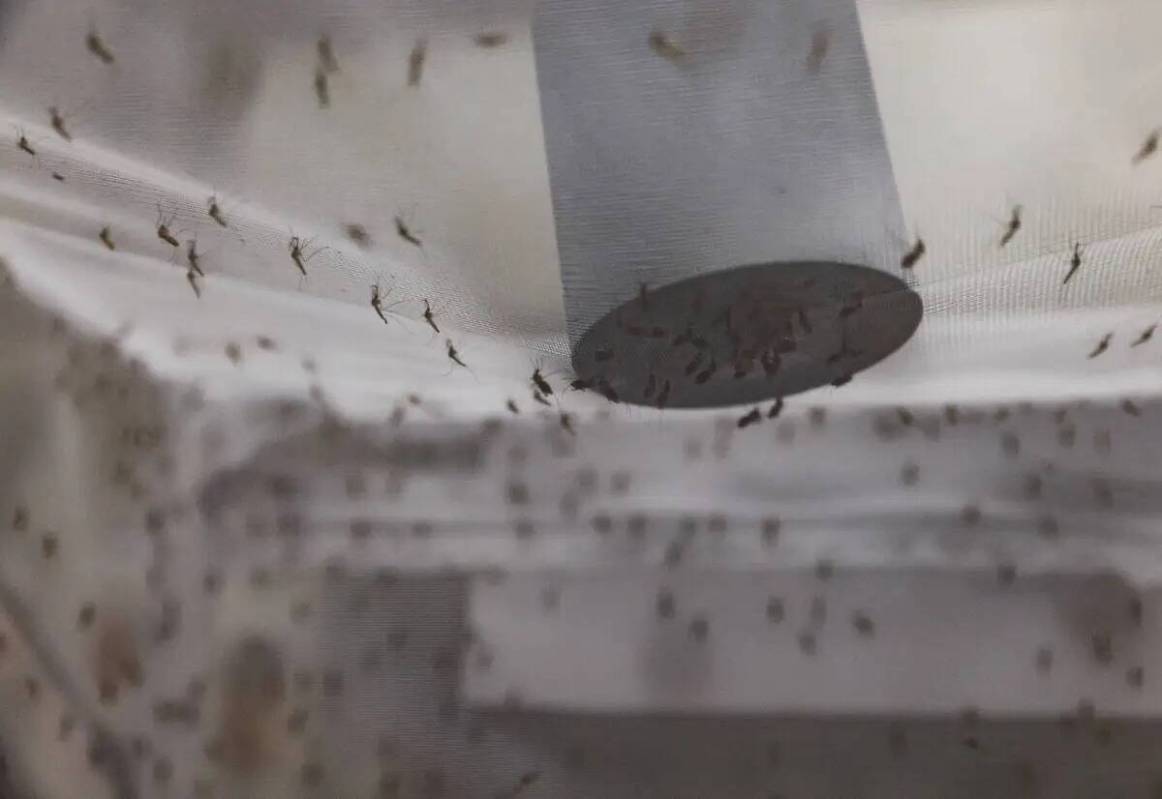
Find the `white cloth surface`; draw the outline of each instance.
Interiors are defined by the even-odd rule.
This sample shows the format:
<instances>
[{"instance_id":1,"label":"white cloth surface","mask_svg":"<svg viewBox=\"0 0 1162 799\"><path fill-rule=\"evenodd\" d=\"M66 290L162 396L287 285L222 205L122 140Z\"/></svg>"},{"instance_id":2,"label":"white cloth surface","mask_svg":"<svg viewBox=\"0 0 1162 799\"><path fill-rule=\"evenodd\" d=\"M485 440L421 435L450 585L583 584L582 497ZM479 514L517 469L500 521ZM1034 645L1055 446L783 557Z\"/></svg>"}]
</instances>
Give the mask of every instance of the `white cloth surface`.
<instances>
[{"instance_id":1,"label":"white cloth surface","mask_svg":"<svg viewBox=\"0 0 1162 799\"><path fill-rule=\"evenodd\" d=\"M0 2L0 114L12 140L0 150L0 441L0 796L801 797L1151 796L1157 785L1159 517L1160 337L1137 343L1159 318L1157 188L1162 159L1130 163L1152 128L1162 86L1154 36L1162 9L1144 0L866 1L859 10L908 231L897 231L901 253L921 234L929 250L914 272L927 319L903 350L846 386L789 398L782 417L739 430L740 410L655 412L572 391L525 5L434 3L72 3ZM324 109L312 88L319 36L328 35L338 61ZM421 85L407 86L407 58L420 37L429 42ZM529 374L538 366L556 388L549 409L533 401ZM997 243L1013 204L1023 205L1023 229L1006 248ZM194 238L205 274L191 290L185 249ZM1063 287L1074 240L1084 243L1084 268ZM84 45L91 25L115 59L107 65ZM387 325L367 303L374 282L383 286ZM287 244L312 238L300 275ZM51 105L63 112L70 142L49 126ZM496 49L473 43L482 30L508 35ZM350 223L367 229L363 247L344 233ZM398 214L423 246L399 238ZM207 216L214 195L228 228ZM421 316L428 298L439 335ZM158 237L163 220L181 246ZM447 358L450 338L467 368Z\"/></svg>"}]
</instances>

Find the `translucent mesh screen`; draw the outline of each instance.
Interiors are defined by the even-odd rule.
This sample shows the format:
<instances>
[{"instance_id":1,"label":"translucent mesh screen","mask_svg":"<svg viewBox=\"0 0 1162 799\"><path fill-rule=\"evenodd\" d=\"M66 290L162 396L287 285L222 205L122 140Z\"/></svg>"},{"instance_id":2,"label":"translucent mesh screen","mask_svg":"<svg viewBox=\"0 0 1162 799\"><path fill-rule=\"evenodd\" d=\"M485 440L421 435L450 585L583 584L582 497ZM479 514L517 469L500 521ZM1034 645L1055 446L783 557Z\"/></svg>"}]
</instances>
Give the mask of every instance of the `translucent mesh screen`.
<instances>
[{"instance_id":1,"label":"translucent mesh screen","mask_svg":"<svg viewBox=\"0 0 1162 799\"><path fill-rule=\"evenodd\" d=\"M1159 789L1159 466L1158 277L1162 7L1146 0L898 0L485 2L0 0L0 796L544 798L1154 796ZM770 282L747 282L738 266L762 267Z\"/></svg>"}]
</instances>

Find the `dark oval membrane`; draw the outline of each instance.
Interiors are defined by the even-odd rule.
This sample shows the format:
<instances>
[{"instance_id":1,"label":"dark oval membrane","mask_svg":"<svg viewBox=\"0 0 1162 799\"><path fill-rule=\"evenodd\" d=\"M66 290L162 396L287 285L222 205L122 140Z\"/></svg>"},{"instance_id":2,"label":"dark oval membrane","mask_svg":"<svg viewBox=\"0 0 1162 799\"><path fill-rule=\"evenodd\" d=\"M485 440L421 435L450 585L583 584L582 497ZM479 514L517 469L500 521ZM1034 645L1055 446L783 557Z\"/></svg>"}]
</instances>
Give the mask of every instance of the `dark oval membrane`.
<instances>
[{"instance_id":1,"label":"dark oval membrane","mask_svg":"<svg viewBox=\"0 0 1162 799\"><path fill-rule=\"evenodd\" d=\"M573 367L582 385L614 401L661 407L711 407L750 403L795 394L828 384L843 386L856 374L882 360L904 344L918 328L923 314L922 300L901 278L869 267L835 262L774 262L729 268L657 288L646 287L601 319L582 336L573 354Z\"/></svg>"}]
</instances>

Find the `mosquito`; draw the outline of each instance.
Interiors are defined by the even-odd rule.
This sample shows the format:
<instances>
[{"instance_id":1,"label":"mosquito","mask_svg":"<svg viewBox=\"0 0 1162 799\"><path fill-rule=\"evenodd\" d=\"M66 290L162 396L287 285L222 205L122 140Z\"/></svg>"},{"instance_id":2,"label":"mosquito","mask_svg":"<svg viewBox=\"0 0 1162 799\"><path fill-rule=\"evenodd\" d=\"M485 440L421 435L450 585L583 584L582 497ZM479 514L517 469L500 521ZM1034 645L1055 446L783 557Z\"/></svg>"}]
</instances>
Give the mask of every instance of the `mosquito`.
<instances>
[{"instance_id":1,"label":"mosquito","mask_svg":"<svg viewBox=\"0 0 1162 799\"><path fill-rule=\"evenodd\" d=\"M201 277L205 276L203 271L200 266L200 254L197 250L196 239L190 239L187 243L187 248L186 255L190 270Z\"/></svg>"},{"instance_id":2,"label":"mosquito","mask_svg":"<svg viewBox=\"0 0 1162 799\"><path fill-rule=\"evenodd\" d=\"M292 235L288 242L288 248L291 258L304 277L308 274L304 265L323 250L318 249L314 252L309 254L306 252L314 239L304 239L296 235Z\"/></svg>"},{"instance_id":3,"label":"mosquito","mask_svg":"<svg viewBox=\"0 0 1162 799\"><path fill-rule=\"evenodd\" d=\"M85 40L86 46L89 51L105 64L113 64L115 60L114 56L97 32L94 28L90 28Z\"/></svg>"},{"instance_id":4,"label":"mosquito","mask_svg":"<svg viewBox=\"0 0 1162 799\"><path fill-rule=\"evenodd\" d=\"M423 302L425 306L425 310L422 316L432 329L438 334L441 332L434 319L434 317L429 300L425 298Z\"/></svg>"},{"instance_id":5,"label":"mosquito","mask_svg":"<svg viewBox=\"0 0 1162 799\"><path fill-rule=\"evenodd\" d=\"M53 106L48 109L50 114L51 124L54 130L65 140L71 142L73 137L70 132L66 129L64 117L56 106Z\"/></svg>"},{"instance_id":6,"label":"mosquito","mask_svg":"<svg viewBox=\"0 0 1162 799\"><path fill-rule=\"evenodd\" d=\"M111 236L111 228L107 226L102 228L99 234L99 238L109 251L114 251L116 248Z\"/></svg>"},{"instance_id":7,"label":"mosquito","mask_svg":"<svg viewBox=\"0 0 1162 799\"><path fill-rule=\"evenodd\" d=\"M216 196L211 196L208 201L208 214L213 221L223 228L229 227L228 223L225 218L218 203Z\"/></svg>"},{"instance_id":8,"label":"mosquito","mask_svg":"<svg viewBox=\"0 0 1162 799\"><path fill-rule=\"evenodd\" d=\"M508 36L506 33L497 31L481 32L475 36L473 40L477 46L486 49L490 49L502 46L508 41Z\"/></svg>"},{"instance_id":9,"label":"mosquito","mask_svg":"<svg viewBox=\"0 0 1162 799\"><path fill-rule=\"evenodd\" d=\"M19 149L31 156L35 157L37 154L35 149L31 145L27 137L23 132L19 132L18 135L17 145Z\"/></svg>"},{"instance_id":10,"label":"mosquito","mask_svg":"<svg viewBox=\"0 0 1162 799\"><path fill-rule=\"evenodd\" d=\"M411 229L404 219L400 215L395 215L394 220L396 231L399 237L417 247L422 249L422 242Z\"/></svg>"},{"instance_id":11,"label":"mosquito","mask_svg":"<svg viewBox=\"0 0 1162 799\"><path fill-rule=\"evenodd\" d=\"M326 70L321 65L316 68L313 83L314 89L316 96L318 107L322 109L329 108L330 104L329 84Z\"/></svg>"},{"instance_id":12,"label":"mosquito","mask_svg":"<svg viewBox=\"0 0 1162 799\"><path fill-rule=\"evenodd\" d=\"M535 368L531 376L531 380L536 389L542 394L546 396L550 396L554 393L551 386L544 377L539 368Z\"/></svg>"},{"instance_id":13,"label":"mosquito","mask_svg":"<svg viewBox=\"0 0 1162 799\"><path fill-rule=\"evenodd\" d=\"M316 47L318 58L318 62L321 69L328 73L334 73L339 71L339 66L336 58L334 52L330 37L326 35L322 35L317 42Z\"/></svg>"},{"instance_id":14,"label":"mosquito","mask_svg":"<svg viewBox=\"0 0 1162 799\"><path fill-rule=\"evenodd\" d=\"M446 342L448 358L458 365L467 369L467 365L460 359L458 350L455 347L451 339L447 339Z\"/></svg>"},{"instance_id":15,"label":"mosquito","mask_svg":"<svg viewBox=\"0 0 1162 799\"><path fill-rule=\"evenodd\" d=\"M1070 268L1063 281L1063 285L1067 284L1072 278L1082 264L1081 247L1081 243L1074 243L1073 254L1071 259Z\"/></svg>"},{"instance_id":16,"label":"mosquito","mask_svg":"<svg viewBox=\"0 0 1162 799\"><path fill-rule=\"evenodd\" d=\"M180 242L175 238L171 232L170 227L176 219L176 212L167 218L161 208L159 203L156 233L158 238L175 248L180 247Z\"/></svg>"},{"instance_id":17,"label":"mosquito","mask_svg":"<svg viewBox=\"0 0 1162 799\"><path fill-rule=\"evenodd\" d=\"M827 55L830 43L830 32L825 28L820 27L813 33L810 50L807 57L806 66L808 73L815 74L819 72Z\"/></svg>"},{"instance_id":18,"label":"mosquito","mask_svg":"<svg viewBox=\"0 0 1162 799\"><path fill-rule=\"evenodd\" d=\"M412 50L409 55L407 82L409 86L416 87L420 85L427 53L427 41L423 38L419 38L415 43Z\"/></svg>"},{"instance_id":19,"label":"mosquito","mask_svg":"<svg viewBox=\"0 0 1162 799\"><path fill-rule=\"evenodd\" d=\"M743 429L760 421L762 417L760 410L755 408L738 419L736 424L739 429Z\"/></svg>"},{"instance_id":20,"label":"mosquito","mask_svg":"<svg viewBox=\"0 0 1162 799\"><path fill-rule=\"evenodd\" d=\"M1022 206L1016 204L1012 211L1004 233L1000 241L1000 246L1005 247L1015 236L1021 228L1022 224Z\"/></svg>"},{"instance_id":21,"label":"mosquito","mask_svg":"<svg viewBox=\"0 0 1162 799\"><path fill-rule=\"evenodd\" d=\"M671 384L670 380L666 379L663 383L658 395L656 402L656 407L660 410L665 408L668 403L670 394Z\"/></svg>"},{"instance_id":22,"label":"mosquito","mask_svg":"<svg viewBox=\"0 0 1162 799\"><path fill-rule=\"evenodd\" d=\"M1089 359L1093 359L1105 353L1109 347L1113 337L1113 333L1108 333L1102 337L1094 349L1088 356Z\"/></svg>"},{"instance_id":23,"label":"mosquito","mask_svg":"<svg viewBox=\"0 0 1162 799\"><path fill-rule=\"evenodd\" d=\"M367 230L363 225L356 223L349 223L344 226L344 231L348 237L358 246L362 248L367 248L371 243L371 238Z\"/></svg>"},{"instance_id":24,"label":"mosquito","mask_svg":"<svg viewBox=\"0 0 1162 799\"><path fill-rule=\"evenodd\" d=\"M926 246L924 240L918 237L914 245L901 259L900 264L901 268L908 269L912 269L926 253Z\"/></svg>"},{"instance_id":25,"label":"mosquito","mask_svg":"<svg viewBox=\"0 0 1162 799\"><path fill-rule=\"evenodd\" d=\"M387 325L388 321L384 314L379 283L371 285L371 292L370 303L376 313L383 322Z\"/></svg>"},{"instance_id":26,"label":"mosquito","mask_svg":"<svg viewBox=\"0 0 1162 799\"><path fill-rule=\"evenodd\" d=\"M383 293L378 282L371 286L371 292L370 303L372 307L381 320L387 325L388 321L386 315L393 308L404 302L403 299L385 306L383 300L390 295L392 288Z\"/></svg>"},{"instance_id":27,"label":"mosquito","mask_svg":"<svg viewBox=\"0 0 1162 799\"><path fill-rule=\"evenodd\" d=\"M1150 133L1138 151L1132 159L1132 164L1136 165L1155 154L1159 145L1160 132L1156 130Z\"/></svg>"},{"instance_id":28,"label":"mosquito","mask_svg":"<svg viewBox=\"0 0 1162 799\"><path fill-rule=\"evenodd\" d=\"M1156 323L1145 329L1131 345L1133 348L1146 343L1151 340L1157 327Z\"/></svg>"},{"instance_id":29,"label":"mosquito","mask_svg":"<svg viewBox=\"0 0 1162 799\"><path fill-rule=\"evenodd\" d=\"M657 55L674 63L679 63L686 57L686 53L684 49L677 44L668 36L663 32L655 30L649 35L648 42L651 50Z\"/></svg>"}]
</instances>

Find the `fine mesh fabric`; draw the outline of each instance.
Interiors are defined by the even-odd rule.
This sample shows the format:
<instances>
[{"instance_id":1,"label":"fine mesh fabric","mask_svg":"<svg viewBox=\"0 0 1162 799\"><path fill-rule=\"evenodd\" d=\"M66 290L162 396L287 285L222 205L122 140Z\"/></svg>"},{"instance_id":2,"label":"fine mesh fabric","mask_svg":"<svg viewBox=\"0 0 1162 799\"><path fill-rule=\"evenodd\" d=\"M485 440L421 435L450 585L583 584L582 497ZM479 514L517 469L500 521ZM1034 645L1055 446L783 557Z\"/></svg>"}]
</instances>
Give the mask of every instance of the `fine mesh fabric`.
<instances>
[{"instance_id":1,"label":"fine mesh fabric","mask_svg":"<svg viewBox=\"0 0 1162 799\"><path fill-rule=\"evenodd\" d=\"M806 36L780 36L796 81L827 80L833 57L865 52L898 208L844 243L844 256L903 277L924 303L924 321L904 347L847 383L752 406L683 411L610 402L598 392L571 389L570 337L581 286L603 311L631 298L636 281L560 274L551 174L531 30L534 5L524 2L237 0L0 0L0 797L464 797L485 799L773 797L1156 797L1162 789L1160 477L1159 256L1162 7L1151 0L859 0L859 46L811 16L843 4L798 2ZM659 4L657 28L609 40L641 44L641 64L699 59L699 41L727 48L749 2ZM825 164L830 190L854 179ZM675 278L656 263L642 280Z\"/></svg>"}]
</instances>

